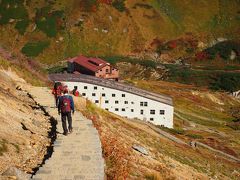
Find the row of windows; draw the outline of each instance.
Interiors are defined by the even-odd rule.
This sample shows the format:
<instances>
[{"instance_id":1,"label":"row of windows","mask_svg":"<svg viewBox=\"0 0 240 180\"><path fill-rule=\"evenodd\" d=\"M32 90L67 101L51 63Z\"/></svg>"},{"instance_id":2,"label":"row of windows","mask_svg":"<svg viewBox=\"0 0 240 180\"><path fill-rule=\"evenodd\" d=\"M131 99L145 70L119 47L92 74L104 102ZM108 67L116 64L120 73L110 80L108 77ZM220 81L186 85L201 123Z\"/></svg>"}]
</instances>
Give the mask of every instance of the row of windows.
<instances>
[{"instance_id":1,"label":"row of windows","mask_svg":"<svg viewBox=\"0 0 240 180\"><path fill-rule=\"evenodd\" d=\"M107 95L104 93L102 93L102 97L105 97ZM96 86L94 86L94 90L97 90L98 87ZM113 92L112 97L116 97L116 93L115 95ZM126 97L126 95L124 94L120 95L123 97ZM86 86L84 86L84 89L88 89L88 87ZM76 87L76 86L75 85L75 87Z\"/></svg>"},{"instance_id":2,"label":"row of windows","mask_svg":"<svg viewBox=\"0 0 240 180\"><path fill-rule=\"evenodd\" d=\"M165 114L165 110L160 110L160 115L164 115ZM140 114L142 114L143 115L144 114L144 110L140 110ZM124 113L126 111L125 108L123 108L121 109ZM119 111L119 108L115 108L115 111ZM131 109L131 112L134 112L134 109ZM152 114L151 111L153 111L153 110L150 110L150 114ZM110 110L107 107L106 110ZM97 100L95 102L97 101ZM155 111L155 110L154 110ZM155 114L155 113L154 113Z\"/></svg>"},{"instance_id":3,"label":"row of windows","mask_svg":"<svg viewBox=\"0 0 240 180\"><path fill-rule=\"evenodd\" d=\"M150 121L154 121L154 118L150 118ZM115 111L119 111L119 109L117 108L115 108ZM131 112L134 112L134 109L131 109ZM107 109L106 107L105 110L109 111L108 107ZM123 111L125 111L124 107L122 110Z\"/></svg>"}]
</instances>

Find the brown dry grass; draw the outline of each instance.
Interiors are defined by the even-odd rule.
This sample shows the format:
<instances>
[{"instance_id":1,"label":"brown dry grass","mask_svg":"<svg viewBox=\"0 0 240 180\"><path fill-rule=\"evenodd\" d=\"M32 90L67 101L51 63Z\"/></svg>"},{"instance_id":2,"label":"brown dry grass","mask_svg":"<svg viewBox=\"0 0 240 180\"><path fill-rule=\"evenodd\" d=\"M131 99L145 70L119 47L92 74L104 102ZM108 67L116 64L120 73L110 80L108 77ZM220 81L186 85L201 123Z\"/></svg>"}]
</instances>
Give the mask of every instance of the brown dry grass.
<instances>
[{"instance_id":1,"label":"brown dry grass","mask_svg":"<svg viewBox=\"0 0 240 180\"><path fill-rule=\"evenodd\" d=\"M93 121L94 125L97 129L100 135L100 137L103 149L103 154L106 162L107 168L105 172L107 177L107 179L124 179L128 178L131 170L131 168L130 161L131 163L130 149L126 146L124 146L124 140L122 139L120 134L113 134L111 131L105 130L99 120L100 116L98 115L94 115L89 111L85 111L84 115ZM87 101L87 105L89 105L90 101Z\"/></svg>"},{"instance_id":2,"label":"brown dry grass","mask_svg":"<svg viewBox=\"0 0 240 180\"><path fill-rule=\"evenodd\" d=\"M235 163L230 162L217 156L213 153L205 149L199 148L196 150L176 144L160 136L154 132L145 125L136 121L131 121L100 109L89 102L87 102L87 109L82 113L90 119L92 119L100 134L103 147L105 160L107 165L106 172L108 179L140 179L155 178L154 174L158 174L159 177L163 179L174 179L179 177L192 179L194 177L201 179L208 179L207 176L212 177L216 175L223 178L229 177L234 178L231 172L239 166ZM132 149L132 144L138 144L148 149L151 156L144 156ZM206 132L202 133L199 131L196 132L192 130L191 133L201 134L203 137L212 135ZM192 138L186 136L185 141Z\"/></svg>"}]
</instances>

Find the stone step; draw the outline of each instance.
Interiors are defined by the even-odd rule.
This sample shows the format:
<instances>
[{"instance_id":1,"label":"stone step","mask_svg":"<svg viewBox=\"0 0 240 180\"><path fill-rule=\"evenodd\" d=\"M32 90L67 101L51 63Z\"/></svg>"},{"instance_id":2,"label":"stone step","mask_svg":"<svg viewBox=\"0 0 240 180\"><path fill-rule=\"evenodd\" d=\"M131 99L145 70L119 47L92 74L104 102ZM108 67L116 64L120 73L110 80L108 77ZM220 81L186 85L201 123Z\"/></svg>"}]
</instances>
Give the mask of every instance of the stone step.
<instances>
[{"instance_id":1,"label":"stone step","mask_svg":"<svg viewBox=\"0 0 240 180\"><path fill-rule=\"evenodd\" d=\"M52 157L45 161L45 162L33 178L34 179L45 180L78 179L83 179L104 180L104 160L102 156L102 152L101 143L98 132L93 125L92 121L84 117L80 112L76 111L74 115L72 115L73 123L73 133L66 136L61 135L63 134L57 134L57 138L53 146L53 152ZM58 111L55 107L55 101L52 95L50 93L52 92L47 88L38 87L31 89L30 93L38 103L44 107L49 114L57 120L57 132L62 133L62 128L61 117L58 113Z\"/></svg>"}]
</instances>

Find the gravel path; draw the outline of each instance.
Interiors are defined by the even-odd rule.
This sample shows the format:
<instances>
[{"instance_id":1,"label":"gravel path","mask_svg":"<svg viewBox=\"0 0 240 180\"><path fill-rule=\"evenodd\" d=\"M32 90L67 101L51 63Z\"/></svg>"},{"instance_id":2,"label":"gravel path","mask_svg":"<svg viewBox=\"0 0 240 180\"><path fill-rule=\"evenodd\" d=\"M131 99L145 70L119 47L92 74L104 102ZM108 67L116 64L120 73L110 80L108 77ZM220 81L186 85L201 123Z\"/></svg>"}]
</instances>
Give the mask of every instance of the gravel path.
<instances>
[{"instance_id":1,"label":"gravel path","mask_svg":"<svg viewBox=\"0 0 240 180\"><path fill-rule=\"evenodd\" d=\"M30 93L37 102L42 106L43 106L50 116L54 117L57 121L57 137L54 143L52 156L48 159L45 162L39 169L33 179L38 180L62 180L82 179L91 180L104 180L104 160L102 156L102 151L101 144L97 130L93 126L92 121L85 118L81 113L76 111L73 117L73 132L67 136L62 135L62 131L63 133L60 117L57 112L57 110L54 106L54 99L49 90L50 89L39 87L29 89Z\"/></svg>"}]
</instances>

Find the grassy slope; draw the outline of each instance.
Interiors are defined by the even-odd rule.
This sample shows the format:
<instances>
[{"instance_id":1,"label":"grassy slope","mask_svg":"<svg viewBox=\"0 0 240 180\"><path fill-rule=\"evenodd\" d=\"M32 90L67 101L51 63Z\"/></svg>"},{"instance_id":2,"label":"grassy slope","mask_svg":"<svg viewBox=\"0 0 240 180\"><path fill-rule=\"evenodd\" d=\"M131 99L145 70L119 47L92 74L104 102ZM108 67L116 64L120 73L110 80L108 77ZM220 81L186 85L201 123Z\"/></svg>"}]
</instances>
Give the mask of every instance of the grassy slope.
<instances>
[{"instance_id":1,"label":"grassy slope","mask_svg":"<svg viewBox=\"0 0 240 180\"><path fill-rule=\"evenodd\" d=\"M150 81L139 81L135 84L142 88L160 93L164 93L168 94L172 97L174 102L175 112L174 121L176 129L184 129L186 130L180 138L187 138L183 136L189 134L196 134L204 136L201 141L208 143L212 143L210 139L213 138L215 143L211 145L219 149L225 149L225 151L231 153L239 157L240 153L239 149L240 141L235 137L239 135L239 131L235 131L226 125L234 119L231 115L230 109L234 107L240 107L240 102L223 93L216 92L212 92L206 89L200 89L193 86L185 85L174 83L158 82Z\"/></svg>"},{"instance_id":2,"label":"grassy slope","mask_svg":"<svg viewBox=\"0 0 240 180\"><path fill-rule=\"evenodd\" d=\"M117 178L143 179L147 177L159 177L156 179L168 179L183 178L192 179L192 177L202 179L206 179L206 176L212 177L215 176L219 178L237 178L233 171L239 168L238 164L227 161L204 149L200 148L196 150L184 146L178 145L158 135L150 129L147 126L135 121L130 121L100 109L90 103L87 103L87 108L83 113L91 119L93 120L100 133L101 139L103 146L105 159L107 164L107 170L106 168L107 176L111 179ZM148 149L152 158L144 156L136 152L131 148L133 144L138 144ZM231 133L236 139L232 138L231 142L235 144L235 150L239 149L240 144L236 142L237 133L235 134ZM204 130L199 130L198 134L202 131L201 135L205 138L212 137L214 133L203 134ZM184 137L186 141L195 140L187 136ZM182 121L175 117L176 122Z\"/></svg>"},{"instance_id":3,"label":"grassy slope","mask_svg":"<svg viewBox=\"0 0 240 180\"><path fill-rule=\"evenodd\" d=\"M147 2L140 0L127 0L125 4L127 8L127 12L120 12L108 5L100 5L96 12L86 12L73 0L70 1L60 0L52 5L51 12L56 10L65 11L66 25L64 29L58 28L56 37L47 37L53 32L45 33L34 25L36 12L35 8L39 8L50 5L43 0L39 1L30 1L26 8L28 12L29 25L24 35L22 35L15 29L16 21L2 25L0 29L0 42L15 52L20 52L21 48L28 42L43 41L50 41L49 47L43 50L38 59L45 63L52 63L66 58L66 57L78 55L80 53L93 56L96 55L111 55L116 54L127 55L136 50L141 50L148 46L155 37L166 40L174 39L182 35L187 32L191 32L200 39L207 40L201 37L215 37L238 38L239 34L236 32L239 28L239 2L236 0L229 1L223 0L216 0L210 1L202 0L195 2L186 0L182 1L172 0L152 0ZM106 33L102 32L103 28L109 31ZM81 17L84 21L82 23L78 22ZM63 41L59 41L59 37L63 37ZM43 17L39 20L44 21Z\"/></svg>"},{"instance_id":4,"label":"grassy slope","mask_svg":"<svg viewBox=\"0 0 240 180\"><path fill-rule=\"evenodd\" d=\"M46 85L48 81L46 75L42 72L37 71L32 67L30 67L28 63L21 61L23 62L16 62L18 63L11 62L0 56L0 68L6 69L6 70L10 69L15 72L17 73L17 75L24 79L27 82L33 85L38 86L42 86Z\"/></svg>"}]
</instances>

